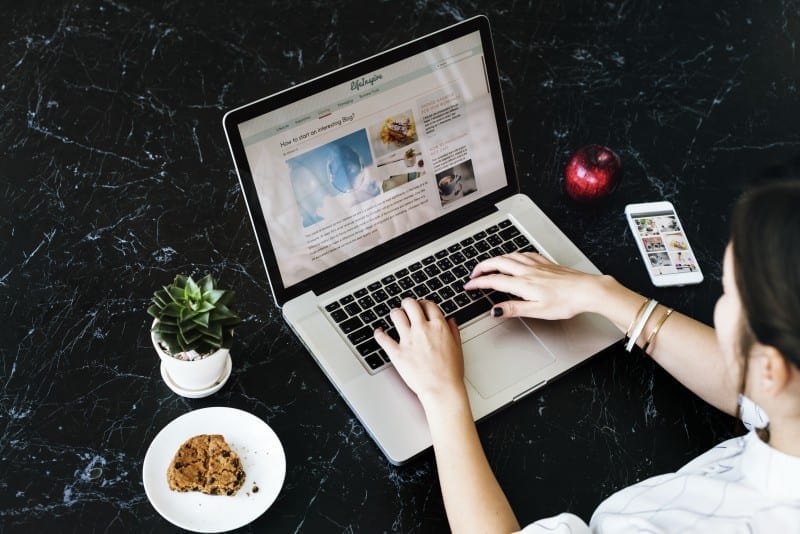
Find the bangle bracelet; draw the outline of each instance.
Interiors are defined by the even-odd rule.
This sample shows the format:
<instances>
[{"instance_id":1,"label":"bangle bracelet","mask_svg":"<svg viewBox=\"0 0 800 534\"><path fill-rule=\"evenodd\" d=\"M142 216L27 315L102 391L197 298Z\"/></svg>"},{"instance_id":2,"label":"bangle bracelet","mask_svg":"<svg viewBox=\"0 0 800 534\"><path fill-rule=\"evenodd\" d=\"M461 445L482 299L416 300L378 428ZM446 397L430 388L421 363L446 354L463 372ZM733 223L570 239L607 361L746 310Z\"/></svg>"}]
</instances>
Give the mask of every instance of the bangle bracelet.
<instances>
[{"instance_id":1,"label":"bangle bracelet","mask_svg":"<svg viewBox=\"0 0 800 534\"><path fill-rule=\"evenodd\" d=\"M653 311L658 303L656 299L650 299L642 315L638 320L629 340L625 348L626 352L631 352L634 345L641 334L644 327Z\"/></svg>"},{"instance_id":2,"label":"bangle bracelet","mask_svg":"<svg viewBox=\"0 0 800 534\"><path fill-rule=\"evenodd\" d=\"M674 310L670 307L662 316L659 321L653 329L647 339L643 347L643 352L646 353L648 348L655 337L664 323Z\"/></svg>"},{"instance_id":3,"label":"bangle bracelet","mask_svg":"<svg viewBox=\"0 0 800 534\"><path fill-rule=\"evenodd\" d=\"M630 338L631 331L644 310L650 300L645 297L641 305L625 333L625 337L626 341Z\"/></svg>"}]
</instances>

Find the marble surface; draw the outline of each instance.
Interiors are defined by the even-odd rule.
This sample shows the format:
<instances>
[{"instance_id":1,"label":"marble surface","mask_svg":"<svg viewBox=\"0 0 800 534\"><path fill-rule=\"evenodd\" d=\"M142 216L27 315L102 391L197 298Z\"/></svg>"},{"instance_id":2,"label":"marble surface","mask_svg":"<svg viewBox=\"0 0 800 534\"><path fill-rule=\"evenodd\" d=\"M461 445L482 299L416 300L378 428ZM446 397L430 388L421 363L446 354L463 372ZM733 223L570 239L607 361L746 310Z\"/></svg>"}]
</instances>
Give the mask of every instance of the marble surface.
<instances>
[{"instance_id":1,"label":"marble surface","mask_svg":"<svg viewBox=\"0 0 800 534\"><path fill-rule=\"evenodd\" d=\"M289 471L275 505L242 532L438 532L448 530L431 452L403 467L390 466L284 322L272 299L220 123L224 111L474 14L486 13L492 21L520 184L601 269L634 288L709 323L720 288L720 264L731 205L747 179L799 153L800 4L795 0L714 4L682 1L432 2L184 2L143 3L89 0L79 3L30 1L5 6L0 36L0 524L0 532L174 532L147 501L142 484L142 462L149 443L162 427L182 414L204 406L229 406L255 413L276 431L286 448ZM743 432L736 422L703 404L650 361L615 348L478 425L488 457L521 522L569 510L588 520L594 507L613 491L649 476L674 469L726 437ZM238 293L239 328L232 377L217 395L196 401L178 397L162 382L145 312L151 293L178 273L202 275L208 271ZM621 213L626 202L668 199L677 206L707 279L700 286L656 290L651 286ZM607 205L591 208L575 205L562 193L562 170L572 150L585 143L604 143L619 151L627 170L624 183Z\"/></svg>"}]
</instances>

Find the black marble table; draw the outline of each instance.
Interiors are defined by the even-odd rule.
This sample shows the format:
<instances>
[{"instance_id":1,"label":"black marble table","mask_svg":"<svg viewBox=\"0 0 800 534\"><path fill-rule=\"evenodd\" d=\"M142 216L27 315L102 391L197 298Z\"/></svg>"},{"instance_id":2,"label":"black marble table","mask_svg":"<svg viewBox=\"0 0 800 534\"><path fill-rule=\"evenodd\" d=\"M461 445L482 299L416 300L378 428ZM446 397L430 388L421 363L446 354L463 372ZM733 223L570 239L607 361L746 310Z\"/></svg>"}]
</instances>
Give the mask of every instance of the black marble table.
<instances>
[{"instance_id":1,"label":"black marble table","mask_svg":"<svg viewBox=\"0 0 800 534\"><path fill-rule=\"evenodd\" d=\"M448 530L431 452L402 467L390 466L282 319L272 299L221 126L224 111L474 14L486 13L492 21L520 184L601 269L628 285L709 323L720 288L720 264L731 206L746 180L800 152L800 6L797 1L701 3L684 1L430 2L155 2L58 2L5 2L0 30L0 505L0 532L169 532L175 529L150 506L142 486L142 463L148 445L161 428L180 415L205 406L230 406L256 414L275 430L285 446L289 469L277 502L243 532L438 532ZM705 405L650 361L617 347L478 425L487 455L521 522L571 510L588 520L596 504L617 489L651 475L675 469L724 438L743 431L736 422ZM178 273L209 273L238 293L236 310L242 315L230 381L213 397L192 401L173 394L162 381L145 311L152 292ZM678 208L707 279L698 286L657 290L651 286L621 212L626 202L670 199ZM562 170L573 149L592 142L617 149L627 169L624 183L607 205L587 208L572 203L562 191Z\"/></svg>"}]
</instances>

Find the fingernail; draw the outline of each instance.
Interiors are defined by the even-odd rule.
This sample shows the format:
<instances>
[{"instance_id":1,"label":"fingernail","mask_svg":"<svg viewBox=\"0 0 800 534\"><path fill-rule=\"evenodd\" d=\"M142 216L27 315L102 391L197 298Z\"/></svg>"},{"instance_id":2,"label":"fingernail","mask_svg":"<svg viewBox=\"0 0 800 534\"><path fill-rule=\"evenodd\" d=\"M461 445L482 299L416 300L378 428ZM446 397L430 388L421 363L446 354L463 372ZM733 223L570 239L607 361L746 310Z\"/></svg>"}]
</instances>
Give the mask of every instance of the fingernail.
<instances>
[{"instance_id":1,"label":"fingernail","mask_svg":"<svg viewBox=\"0 0 800 534\"><path fill-rule=\"evenodd\" d=\"M503 315L503 309L500 307L495 307L492 309L492 313L494 317L499 317Z\"/></svg>"}]
</instances>

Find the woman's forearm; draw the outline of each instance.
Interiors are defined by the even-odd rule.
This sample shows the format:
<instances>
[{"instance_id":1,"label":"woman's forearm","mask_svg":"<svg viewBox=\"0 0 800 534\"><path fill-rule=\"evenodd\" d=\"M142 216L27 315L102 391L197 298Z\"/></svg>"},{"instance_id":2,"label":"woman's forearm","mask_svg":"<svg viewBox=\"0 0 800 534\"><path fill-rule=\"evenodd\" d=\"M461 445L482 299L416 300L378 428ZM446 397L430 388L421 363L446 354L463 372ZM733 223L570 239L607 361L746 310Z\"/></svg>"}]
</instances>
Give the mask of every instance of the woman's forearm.
<instances>
[{"instance_id":1,"label":"woman's forearm","mask_svg":"<svg viewBox=\"0 0 800 534\"><path fill-rule=\"evenodd\" d=\"M479 440L465 390L459 390L440 395L436 398L422 399L431 432L442 493L450 527L454 533L473 532L490 533L511 532L519 530L519 524L489 465Z\"/></svg>"},{"instance_id":2,"label":"woman's forearm","mask_svg":"<svg viewBox=\"0 0 800 534\"><path fill-rule=\"evenodd\" d=\"M728 371L713 328L675 311L663 324L648 348L648 354L667 371L689 389L709 403L728 414L735 415L737 408L738 386ZM609 276L600 277L597 289L591 296L588 306L590 311L604 315L623 332L627 330L645 301L645 297L624 287ZM641 348L668 308L660 304L652 313L637 341Z\"/></svg>"}]
</instances>

